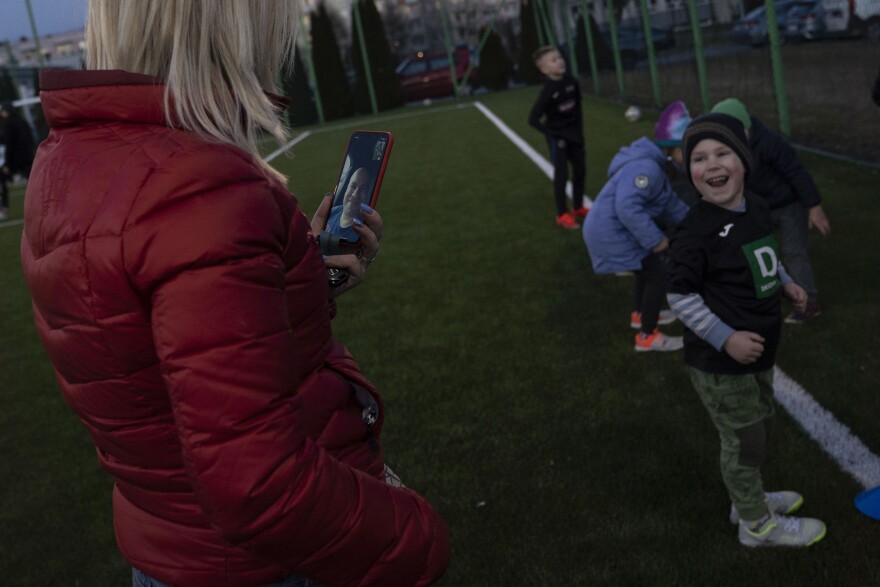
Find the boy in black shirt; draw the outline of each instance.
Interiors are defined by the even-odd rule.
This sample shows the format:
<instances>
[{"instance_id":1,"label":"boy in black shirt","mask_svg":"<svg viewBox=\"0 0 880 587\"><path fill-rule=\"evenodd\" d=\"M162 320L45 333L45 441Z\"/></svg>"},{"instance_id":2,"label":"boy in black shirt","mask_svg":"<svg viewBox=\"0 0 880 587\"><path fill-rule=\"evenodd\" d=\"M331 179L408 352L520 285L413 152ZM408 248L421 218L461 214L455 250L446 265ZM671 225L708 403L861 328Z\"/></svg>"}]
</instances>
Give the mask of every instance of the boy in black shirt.
<instances>
[{"instance_id":1,"label":"boy in black shirt","mask_svg":"<svg viewBox=\"0 0 880 587\"><path fill-rule=\"evenodd\" d=\"M577 219L585 217L589 210L582 205L586 170L580 88L576 79L567 72L565 62L556 47L544 46L534 51L533 58L537 68L547 79L529 115L528 123L544 134L547 140L554 169L554 193L557 211L556 224L567 229L578 229ZM573 209L570 213L567 208L565 189L568 178L568 162L572 165L572 190Z\"/></svg>"},{"instance_id":2,"label":"boy in black shirt","mask_svg":"<svg viewBox=\"0 0 880 587\"><path fill-rule=\"evenodd\" d=\"M808 546L824 538L826 527L820 520L786 516L801 506L803 499L796 491L764 493L760 467L764 459L774 413L773 388L773 368L781 327L781 290L793 300L796 309L802 311L807 302L806 292L789 277L779 263L769 210L763 199L745 191L745 177L751 166L751 155L742 122L726 114L710 114L692 121L683 137L686 173L701 197L674 231L670 244L667 289L671 308L684 325L684 357L693 383L721 437L721 473L732 503L730 521L738 524L739 542L746 546Z\"/></svg>"}]
</instances>

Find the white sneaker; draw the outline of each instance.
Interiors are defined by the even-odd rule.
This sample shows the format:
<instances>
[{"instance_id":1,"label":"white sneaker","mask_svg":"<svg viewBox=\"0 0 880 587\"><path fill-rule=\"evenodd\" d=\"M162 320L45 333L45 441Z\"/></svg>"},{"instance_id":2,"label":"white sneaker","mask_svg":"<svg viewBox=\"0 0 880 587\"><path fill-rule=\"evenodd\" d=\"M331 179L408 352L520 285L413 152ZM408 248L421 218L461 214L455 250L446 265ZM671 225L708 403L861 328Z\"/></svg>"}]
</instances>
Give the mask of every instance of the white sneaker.
<instances>
[{"instance_id":1,"label":"white sneaker","mask_svg":"<svg viewBox=\"0 0 880 587\"><path fill-rule=\"evenodd\" d=\"M804 500L802 495L793 491L779 491L777 492L765 492L765 501L770 512L777 514L790 514L799 509L802 505ZM735 506L731 504L729 518L730 524L737 524L739 520L739 515Z\"/></svg>"},{"instance_id":2,"label":"white sneaker","mask_svg":"<svg viewBox=\"0 0 880 587\"><path fill-rule=\"evenodd\" d=\"M750 548L759 547L805 547L814 544L826 536L826 525L818 519L769 514L756 528L749 528L748 523L742 520L739 521L738 538L740 543Z\"/></svg>"},{"instance_id":3,"label":"white sneaker","mask_svg":"<svg viewBox=\"0 0 880 587\"><path fill-rule=\"evenodd\" d=\"M676 321L677 319L676 315L670 310L661 310L658 317L658 325L668 325ZM630 326L634 329L641 329L641 316L639 312L633 311L631 314L631 321Z\"/></svg>"},{"instance_id":4,"label":"white sneaker","mask_svg":"<svg viewBox=\"0 0 880 587\"><path fill-rule=\"evenodd\" d=\"M643 337L641 332L635 335L635 341L634 348L636 352L659 351L663 352L680 350L683 346L683 341L682 337L676 337L668 336L655 329L653 333L647 337Z\"/></svg>"}]
</instances>

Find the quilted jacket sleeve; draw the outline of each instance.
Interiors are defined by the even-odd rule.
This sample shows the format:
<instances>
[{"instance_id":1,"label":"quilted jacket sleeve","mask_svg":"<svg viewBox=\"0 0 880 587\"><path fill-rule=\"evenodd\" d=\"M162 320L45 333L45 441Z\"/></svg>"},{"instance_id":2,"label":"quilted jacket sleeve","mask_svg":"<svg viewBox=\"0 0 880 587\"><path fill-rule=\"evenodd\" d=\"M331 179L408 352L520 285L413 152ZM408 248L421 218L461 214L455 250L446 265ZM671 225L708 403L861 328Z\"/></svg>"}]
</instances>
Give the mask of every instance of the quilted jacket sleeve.
<instances>
[{"instance_id":1,"label":"quilted jacket sleeve","mask_svg":"<svg viewBox=\"0 0 880 587\"><path fill-rule=\"evenodd\" d=\"M153 335L172 405L188 473L206 517L226 539L260 557L328 585L428 585L442 574L450 554L446 525L426 502L413 491L394 488L333 458L304 434L302 398L297 392L299 370L291 362L300 341L289 320L289 297L285 291L285 250L292 204L287 211L272 184L244 155L228 147L202 145L197 151L175 153L172 162L160 163L142 188L142 196L131 213L124 243L129 275L151 304Z\"/></svg>"}]
</instances>

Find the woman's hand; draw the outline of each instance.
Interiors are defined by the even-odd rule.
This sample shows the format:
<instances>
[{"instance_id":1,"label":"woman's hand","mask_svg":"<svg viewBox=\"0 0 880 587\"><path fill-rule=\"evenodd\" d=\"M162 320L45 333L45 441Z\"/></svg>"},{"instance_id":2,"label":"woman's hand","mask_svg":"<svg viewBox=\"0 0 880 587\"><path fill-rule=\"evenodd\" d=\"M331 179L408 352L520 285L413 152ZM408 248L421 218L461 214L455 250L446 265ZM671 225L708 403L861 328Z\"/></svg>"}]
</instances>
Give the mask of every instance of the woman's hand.
<instances>
[{"instance_id":1,"label":"woman's hand","mask_svg":"<svg viewBox=\"0 0 880 587\"><path fill-rule=\"evenodd\" d=\"M365 280L367 269L377 256L380 247L379 242L383 234L383 223L379 213L366 204L361 204L361 214L362 220L356 218L352 226L355 231L359 234L362 246L359 252L350 254L326 256L324 260L327 267L343 269L348 272L349 277L343 284L330 290L331 299L355 287ZM332 204L333 194L327 194L320 204L311 221L312 234L320 234L326 224Z\"/></svg>"}]
</instances>

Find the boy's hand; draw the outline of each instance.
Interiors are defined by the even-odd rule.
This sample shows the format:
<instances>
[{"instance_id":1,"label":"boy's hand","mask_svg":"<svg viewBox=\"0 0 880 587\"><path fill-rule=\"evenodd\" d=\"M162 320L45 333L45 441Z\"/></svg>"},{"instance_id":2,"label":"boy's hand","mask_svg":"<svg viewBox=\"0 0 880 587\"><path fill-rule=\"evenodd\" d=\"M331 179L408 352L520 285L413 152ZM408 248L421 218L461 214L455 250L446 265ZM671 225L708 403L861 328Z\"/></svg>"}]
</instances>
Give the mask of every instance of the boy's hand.
<instances>
[{"instance_id":1,"label":"boy's hand","mask_svg":"<svg viewBox=\"0 0 880 587\"><path fill-rule=\"evenodd\" d=\"M821 206L822 205L817 205L808 209L808 228L816 228L823 236L827 236L830 232L830 223Z\"/></svg>"},{"instance_id":2,"label":"boy's hand","mask_svg":"<svg viewBox=\"0 0 880 587\"><path fill-rule=\"evenodd\" d=\"M763 344L765 340L763 337L756 333L748 331L736 331L728 338L723 347L727 354L736 361L742 364L751 364L758 360L762 354L764 349Z\"/></svg>"},{"instance_id":3,"label":"boy's hand","mask_svg":"<svg viewBox=\"0 0 880 587\"><path fill-rule=\"evenodd\" d=\"M659 253L668 249L669 247L669 242L668 238L664 235L661 241L651 249L655 253Z\"/></svg>"},{"instance_id":4,"label":"boy's hand","mask_svg":"<svg viewBox=\"0 0 880 587\"><path fill-rule=\"evenodd\" d=\"M805 311L808 299L806 292L802 287L793 282L790 282L784 285L784 291L786 295L793 303L794 309L798 312L803 312Z\"/></svg>"}]
</instances>

